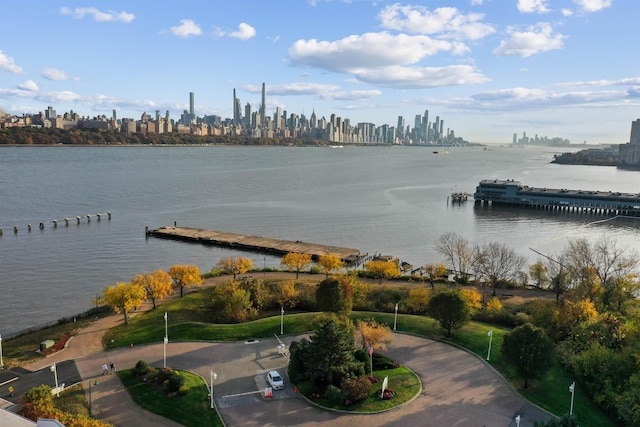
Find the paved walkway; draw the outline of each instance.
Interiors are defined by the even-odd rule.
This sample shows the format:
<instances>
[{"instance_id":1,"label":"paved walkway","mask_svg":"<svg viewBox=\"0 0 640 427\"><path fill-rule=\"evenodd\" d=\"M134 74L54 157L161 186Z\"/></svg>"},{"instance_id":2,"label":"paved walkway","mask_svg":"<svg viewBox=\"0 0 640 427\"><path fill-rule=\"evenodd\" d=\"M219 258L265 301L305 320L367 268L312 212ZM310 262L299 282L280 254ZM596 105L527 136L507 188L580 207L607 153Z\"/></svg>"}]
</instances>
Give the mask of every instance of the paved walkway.
<instances>
[{"instance_id":1,"label":"paved walkway","mask_svg":"<svg viewBox=\"0 0 640 427\"><path fill-rule=\"evenodd\" d=\"M170 342L167 347L167 365L177 369L189 370L209 379L211 371L216 371L215 402L225 423L229 426L295 425L352 427L353 423L365 423L370 426L415 425L430 427L454 426L461 427L515 427L515 416L521 414L520 427L530 427L536 419L549 419L549 415L524 400L501 376L482 360L467 352L440 342L404 334L395 334L387 353L390 357L414 370L422 381L423 391L414 401L397 410L375 415L343 415L316 408L294 393L291 384L287 382L284 390L274 392L274 400L265 402L256 394L244 394L259 389L258 382L269 369L276 369L285 374L287 361L278 351L275 337L249 343ZM120 314L100 319L82 331L70 341L67 349L25 367L33 371L60 361L74 359L88 393L90 379L96 378L100 385L92 387L92 403L94 416L117 426L178 426L174 422L143 410L133 402L116 375L102 376L102 364L113 362L116 367L131 368L141 358L156 366L161 366L163 361L163 347L162 343L120 349L107 352L103 351L102 338L105 331L123 322ZM287 344L301 337L286 336L281 339ZM149 305L138 308L138 314L150 309Z\"/></svg>"}]
</instances>

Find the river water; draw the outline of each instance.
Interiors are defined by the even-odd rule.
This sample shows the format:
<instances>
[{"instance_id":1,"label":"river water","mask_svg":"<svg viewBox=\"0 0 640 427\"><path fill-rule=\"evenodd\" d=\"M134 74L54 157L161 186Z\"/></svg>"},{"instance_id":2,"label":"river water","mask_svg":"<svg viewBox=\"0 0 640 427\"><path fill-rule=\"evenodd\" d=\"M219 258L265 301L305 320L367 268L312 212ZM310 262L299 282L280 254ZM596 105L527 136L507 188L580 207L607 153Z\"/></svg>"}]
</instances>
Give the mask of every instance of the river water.
<instances>
[{"instance_id":1,"label":"river water","mask_svg":"<svg viewBox=\"0 0 640 427\"><path fill-rule=\"evenodd\" d=\"M529 186L609 191L640 192L639 173L608 167L558 165L549 163L561 149L536 147L516 148L500 146L457 148L438 154L426 147L352 147L338 148L260 147L0 147L0 226L5 231L0 238L0 334L7 336L19 330L84 311L92 306L89 301L109 285L130 280L134 275L185 263L197 264L203 272L212 268L221 258L239 255L237 251L155 238L145 238L145 226L179 225L355 248L363 252L393 255L416 266L444 260L434 249L434 243L441 234L454 231L474 243L504 242L534 262L538 257L530 248L546 254L558 253L571 238L596 238L605 233L630 247L638 246L640 231L637 220L623 219L601 222L598 216L508 209L474 209L473 200L452 206L447 199L452 192L473 192L480 179L516 179ZM278 267L278 257L247 252L256 267ZM61 222L54 229L52 220L84 215L80 224ZM85 215L111 212L111 219L93 217L89 223Z\"/></svg>"}]
</instances>

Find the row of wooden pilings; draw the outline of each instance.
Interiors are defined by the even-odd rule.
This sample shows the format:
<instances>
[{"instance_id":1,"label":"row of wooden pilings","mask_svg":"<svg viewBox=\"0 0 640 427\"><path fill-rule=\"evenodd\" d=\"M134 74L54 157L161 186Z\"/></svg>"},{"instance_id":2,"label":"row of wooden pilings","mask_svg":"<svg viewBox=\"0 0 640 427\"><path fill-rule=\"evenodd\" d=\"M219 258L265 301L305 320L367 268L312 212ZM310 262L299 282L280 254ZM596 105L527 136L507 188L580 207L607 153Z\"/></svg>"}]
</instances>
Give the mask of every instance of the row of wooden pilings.
<instances>
[{"instance_id":1,"label":"row of wooden pilings","mask_svg":"<svg viewBox=\"0 0 640 427\"><path fill-rule=\"evenodd\" d=\"M77 225L81 223L82 219L86 217L87 222L91 222L92 217L96 217L99 222L103 217L107 217L110 221L112 216L111 212L105 212L107 213L88 214L85 216L68 217L61 219L55 219L51 221L53 224L54 228L58 226L58 223L64 222L67 227L71 222L76 221ZM42 231L45 227L45 222L40 222L38 228ZM31 232L33 228L31 224L27 224L27 231ZM14 226L13 229L14 234L17 234L19 230L18 226ZM3 234L3 228L0 227L0 236L4 235Z\"/></svg>"}]
</instances>

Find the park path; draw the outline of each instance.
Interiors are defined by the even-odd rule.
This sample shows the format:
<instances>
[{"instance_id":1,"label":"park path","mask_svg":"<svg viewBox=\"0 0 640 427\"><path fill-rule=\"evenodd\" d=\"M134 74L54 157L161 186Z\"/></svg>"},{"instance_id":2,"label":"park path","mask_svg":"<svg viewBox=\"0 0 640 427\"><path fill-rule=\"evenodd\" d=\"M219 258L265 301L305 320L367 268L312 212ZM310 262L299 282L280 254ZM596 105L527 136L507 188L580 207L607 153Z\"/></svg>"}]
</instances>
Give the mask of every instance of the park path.
<instances>
[{"instance_id":1,"label":"park path","mask_svg":"<svg viewBox=\"0 0 640 427\"><path fill-rule=\"evenodd\" d=\"M167 345L167 365L177 369L184 369L197 373L208 381L212 370L216 372L215 401L224 422L229 426L291 425L352 427L354 423L365 423L371 426L418 425L429 427L455 426L460 427L515 427L515 415L521 414L520 427L530 427L537 419L547 419L551 416L527 402L491 367L475 355L447 344L402 333L395 333L387 353L395 360L412 368L422 381L423 390L414 401L396 410L374 415L346 415L322 410L311 405L293 391L292 385L288 383L284 391L276 392L274 401L265 402L256 394L243 394L260 389L260 380L269 369L278 369L285 374L287 361L278 351L275 337L249 343L171 342ZM118 426L175 427L179 424L144 410L133 402L117 375L102 375L102 364L113 362L116 367L131 368L140 358L155 366L163 366L163 347L162 343L136 346L105 352L102 345L103 333L123 322L122 315L111 315L99 319L81 331L69 341L66 349L24 367L34 371L64 360L74 360L81 376L89 400L89 381L98 381L99 385L90 387L94 417ZM133 315L138 315L150 309L151 303L144 303ZM206 287L229 278L223 277L205 280ZM285 336L281 339L287 344L301 336Z\"/></svg>"}]
</instances>

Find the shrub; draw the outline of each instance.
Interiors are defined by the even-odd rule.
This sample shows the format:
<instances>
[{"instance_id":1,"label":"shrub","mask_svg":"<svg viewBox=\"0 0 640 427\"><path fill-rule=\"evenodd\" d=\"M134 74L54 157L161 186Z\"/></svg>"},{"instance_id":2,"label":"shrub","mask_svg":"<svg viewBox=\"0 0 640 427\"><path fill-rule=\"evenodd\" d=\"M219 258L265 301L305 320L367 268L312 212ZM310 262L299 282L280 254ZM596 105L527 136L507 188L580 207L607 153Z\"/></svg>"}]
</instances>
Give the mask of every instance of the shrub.
<instances>
[{"instance_id":1,"label":"shrub","mask_svg":"<svg viewBox=\"0 0 640 427\"><path fill-rule=\"evenodd\" d=\"M369 395L370 390L371 386L371 382L368 377L364 376L360 376L356 378L350 378L346 379L343 385L343 389L346 395L346 398L353 401L358 401L366 399Z\"/></svg>"},{"instance_id":2,"label":"shrub","mask_svg":"<svg viewBox=\"0 0 640 427\"><path fill-rule=\"evenodd\" d=\"M338 404L342 404L345 398L344 393L341 389L337 387L332 385L328 385L325 391L325 398L331 402L334 403Z\"/></svg>"},{"instance_id":3,"label":"shrub","mask_svg":"<svg viewBox=\"0 0 640 427\"><path fill-rule=\"evenodd\" d=\"M373 366L374 370L393 369L398 366L394 361L389 358L378 353L373 353Z\"/></svg>"},{"instance_id":4,"label":"shrub","mask_svg":"<svg viewBox=\"0 0 640 427\"><path fill-rule=\"evenodd\" d=\"M185 379L179 372L174 371L168 379L169 384L168 386L168 390L170 393L179 391L180 388L184 385Z\"/></svg>"},{"instance_id":5,"label":"shrub","mask_svg":"<svg viewBox=\"0 0 640 427\"><path fill-rule=\"evenodd\" d=\"M184 385L180 387L178 391L180 395L185 395L189 392L190 388L187 386Z\"/></svg>"},{"instance_id":6,"label":"shrub","mask_svg":"<svg viewBox=\"0 0 640 427\"><path fill-rule=\"evenodd\" d=\"M136 364L133 370L133 373L138 376L145 375L149 372L149 366L147 362L143 360L139 360Z\"/></svg>"},{"instance_id":7,"label":"shrub","mask_svg":"<svg viewBox=\"0 0 640 427\"><path fill-rule=\"evenodd\" d=\"M173 372L173 370L172 369L168 367L164 367L157 372L156 377L156 381L159 383L164 384L165 380L169 379Z\"/></svg>"},{"instance_id":8,"label":"shrub","mask_svg":"<svg viewBox=\"0 0 640 427\"><path fill-rule=\"evenodd\" d=\"M367 352L363 350L357 350L354 354L356 360L363 362L364 366L365 374L367 374L371 372L372 371L372 367L371 358L368 352Z\"/></svg>"},{"instance_id":9,"label":"shrub","mask_svg":"<svg viewBox=\"0 0 640 427\"><path fill-rule=\"evenodd\" d=\"M162 388L167 392L169 391L169 387L170 387L168 378L162 382Z\"/></svg>"}]
</instances>

